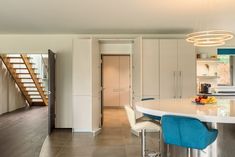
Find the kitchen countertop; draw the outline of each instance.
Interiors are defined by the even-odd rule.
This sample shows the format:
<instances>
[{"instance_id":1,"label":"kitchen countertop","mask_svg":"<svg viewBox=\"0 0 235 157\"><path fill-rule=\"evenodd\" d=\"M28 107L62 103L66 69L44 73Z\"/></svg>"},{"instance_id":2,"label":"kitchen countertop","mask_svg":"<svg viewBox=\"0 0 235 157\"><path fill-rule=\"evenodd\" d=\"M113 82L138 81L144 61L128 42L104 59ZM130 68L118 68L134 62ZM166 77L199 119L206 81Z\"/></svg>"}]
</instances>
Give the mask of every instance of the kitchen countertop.
<instances>
[{"instance_id":1,"label":"kitchen countertop","mask_svg":"<svg viewBox=\"0 0 235 157\"><path fill-rule=\"evenodd\" d=\"M216 104L197 105L197 104L192 102L192 99L161 99L159 100L152 100L136 102L136 108L139 112L152 115L158 116L162 116L167 114L174 115L193 117L194 117L204 122L221 123L231 123L235 124L235 100L231 99L218 99Z\"/></svg>"},{"instance_id":2,"label":"kitchen countertop","mask_svg":"<svg viewBox=\"0 0 235 157\"><path fill-rule=\"evenodd\" d=\"M204 95L209 96L235 96L235 93L213 93L209 94L199 93L196 95L200 96Z\"/></svg>"}]
</instances>

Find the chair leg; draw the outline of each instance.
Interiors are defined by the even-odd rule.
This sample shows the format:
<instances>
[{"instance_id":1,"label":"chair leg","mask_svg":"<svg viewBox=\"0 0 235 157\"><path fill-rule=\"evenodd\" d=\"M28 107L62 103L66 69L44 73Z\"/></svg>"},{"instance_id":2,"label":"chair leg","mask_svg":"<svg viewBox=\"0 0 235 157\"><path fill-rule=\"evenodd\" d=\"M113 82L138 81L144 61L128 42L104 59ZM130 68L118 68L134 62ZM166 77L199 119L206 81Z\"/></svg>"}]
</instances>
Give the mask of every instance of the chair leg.
<instances>
[{"instance_id":1,"label":"chair leg","mask_svg":"<svg viewBox=\"0 0 235 157\"><path fill-rule=\"evenodd\" d=\"M159 155L157 156L161 156L162 152L161 151L161 131L159 131Z\"/></svg>"},{"instance_id":2,"label":"chair leg","mask_svg":"<svg viewBox=\"0 0 235 157\"><path fill-rule=\"evenodd\" d=\"M141 139L141 153L142 157L145 157L146 153L145 151L146 147L146 130L144 129L141 130L141 136L142 134Z\"/></svg>"},{"instance_id":3,"label":"chair leg","mask_svg":"<svg viewBox=\"0 0 235 157\"><path fill-rule=\"evenodd\" d=\"M187 148L187 157L191 157L191 149L189 148Z\"/></svg>"},{"instance_id":4,"label":"chair leg","mask_svg":"<svg viewBox=\"0 0 235 157\"><path fill-rule=\"evenodd\" d=\"M167 146L167 157L170 157L170 148L168 143Z\"/></svg>"}]
</instances>

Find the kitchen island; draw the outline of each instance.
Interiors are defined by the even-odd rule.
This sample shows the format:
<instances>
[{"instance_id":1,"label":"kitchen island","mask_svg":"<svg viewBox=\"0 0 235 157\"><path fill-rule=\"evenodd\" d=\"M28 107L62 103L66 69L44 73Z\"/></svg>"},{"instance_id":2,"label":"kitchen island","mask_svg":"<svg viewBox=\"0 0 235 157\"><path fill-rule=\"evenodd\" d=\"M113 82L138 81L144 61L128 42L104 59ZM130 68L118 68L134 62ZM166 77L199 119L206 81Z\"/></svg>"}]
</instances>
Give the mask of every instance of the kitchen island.
<instances>
[{"instance_id":1,"label":"kitchen island","mask_svg":"<svg viewBox=\"0 0 235 157\"><path fill-rule=\"evenodd\" d=\"M169 115L175 115L193 117L198 119L206 123L210 127L218 129L219 133L217 139L213 144L209 146L204 150L199 152L195 150L191 153L193 157L234 157L235 151L235 99L218 99L217 103L214 104L198 105L192 102L193 99L162 99L160 100L155 100L136 102L136 110L142 113L158 116ZM170 145L170 151L171 157L187 157L186 149L179 147ZM163 145L162 150L163 157L167 156L166 155L166 147L167 146Z\"/></svg>"}]
</instances>

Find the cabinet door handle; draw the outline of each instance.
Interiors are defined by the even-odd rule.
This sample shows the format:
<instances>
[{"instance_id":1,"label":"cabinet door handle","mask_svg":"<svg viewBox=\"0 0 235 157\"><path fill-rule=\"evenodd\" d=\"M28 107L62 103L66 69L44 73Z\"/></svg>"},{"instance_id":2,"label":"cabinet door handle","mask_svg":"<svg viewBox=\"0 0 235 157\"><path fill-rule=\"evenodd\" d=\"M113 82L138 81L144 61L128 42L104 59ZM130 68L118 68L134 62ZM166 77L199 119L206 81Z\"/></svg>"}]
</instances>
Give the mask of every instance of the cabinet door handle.
<instances>
[{"instance_id":1,"label":"cabinet door handle","mask_svg":"<svg viewBox=\"0 0 235 157\"><path fill-rule=\"evenodd\" d=\"M173 81L174 85L174 98L176 98L176 89L177 91L176 86L176 71L173 72L174 78L174 83Z\"/></svg>"},{"instance_id":2,"label":"cabinet door handle","mask_svg":"<svg viewBox=\"0 0 235 157\"><path fill-rule=\"evenodd\" d=\"M179 71L179 98L182 98L182 73L183 75L182 71Z\"/></svg>"}]
</instances>

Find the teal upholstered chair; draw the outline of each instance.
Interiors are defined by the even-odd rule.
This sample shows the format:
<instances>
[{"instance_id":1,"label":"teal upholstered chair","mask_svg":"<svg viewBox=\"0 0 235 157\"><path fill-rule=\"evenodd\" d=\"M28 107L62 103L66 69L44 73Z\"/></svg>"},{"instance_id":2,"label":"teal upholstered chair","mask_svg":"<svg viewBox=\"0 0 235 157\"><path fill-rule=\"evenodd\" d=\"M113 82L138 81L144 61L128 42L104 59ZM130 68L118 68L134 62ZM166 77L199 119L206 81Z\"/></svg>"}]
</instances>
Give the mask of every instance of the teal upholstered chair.
<instances>
[{"instance_id":1,"label":"teal upholstered chair","mask_svg":"<svg viewBox=\"0 0 235 157\"><path fill-rule=\"evenodd\" d=\"M147 114L143 114L144 116L154 120L160 121L161 119L161 117L160 116L156 116ZM155 100L155 98L142 98L141 101Z\"/></svg>"},{"instance_id":2,"label":"teal upholstered chair","mask_svg":"<svg viewBox=\"0 0 235 157\"><path fill-rule=\"evenodd\" d=\"M196 149L201 150L205 149L208 145L212 144L216 139L218 134L218 131L214 129L208 129L206 125L199 120L195 118L180 116L168 115L164 115L161 120L162 124L162 132L164 141L166 144L170 144L188 148L188 153L190 153L190 149Z\"/></svg>"}]
</instances>

